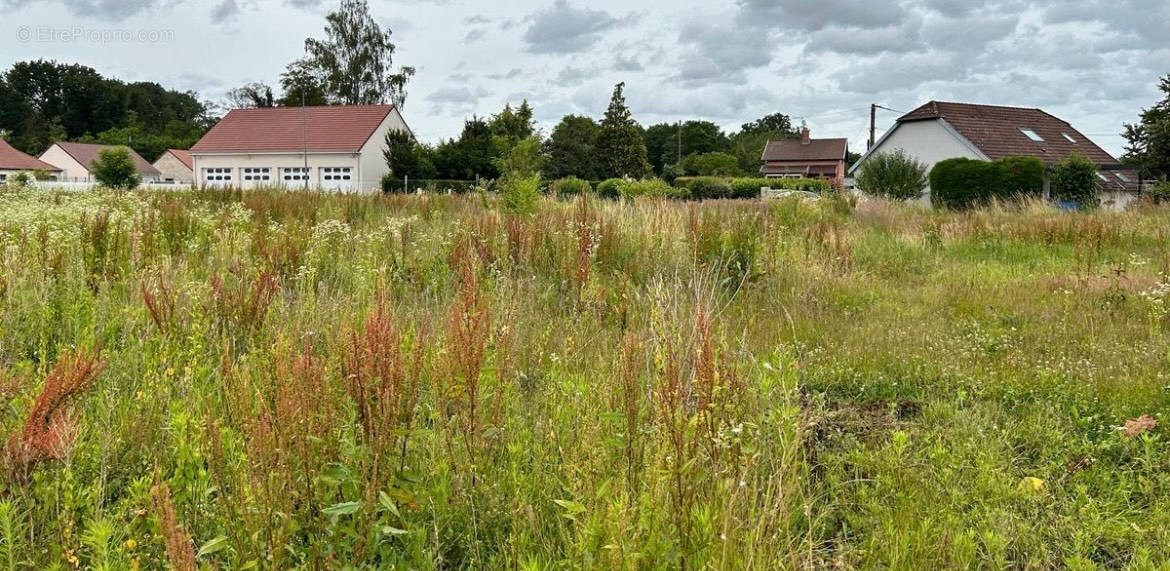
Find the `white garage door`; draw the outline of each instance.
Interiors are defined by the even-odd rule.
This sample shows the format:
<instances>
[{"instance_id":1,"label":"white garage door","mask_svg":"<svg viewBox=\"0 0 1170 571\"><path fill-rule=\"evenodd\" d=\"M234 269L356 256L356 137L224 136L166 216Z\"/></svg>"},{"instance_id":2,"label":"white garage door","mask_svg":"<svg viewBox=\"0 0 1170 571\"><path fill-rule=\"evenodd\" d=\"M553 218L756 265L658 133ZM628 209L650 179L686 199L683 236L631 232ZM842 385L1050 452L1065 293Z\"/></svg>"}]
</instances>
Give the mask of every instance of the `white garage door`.
<instances>
[{"instance_id":1,"label":"white garage door","mask_svg":"<svg viewBox=\"0 0 1170 571\"><path fill-rule=\"evenodd\" d=\"M241 169L241 188L258 188L272 186L272 169L269 167L247 167Z\"/></svg>"},{"instance_id":2,"label":"white garage door","mask_svg":"<svg viewBox=\"0 0 1170 571\"><path fill-rule=\"evenodd\" d=\"M305 167L295 167L287 168L280 168L280 183L287 188L302 188L308 185L310 180L309 169Z\"/></svg>"},{"instance_id":3,"label":"white garage door","mask_svg":"<svg viewBox=\"0 0 1170 571\"><path fill-rule=\"evenodd\" d=\"M349 191L353 189L353 169L350 167L324 167L320 169L321 173L321 188L325 190L344 191Z\"/></svg>"},{"instance_id":4,"label":"white garage door","mask_svg":"<svg viewBox=\"0 0 1170 571\"><path fill-rule=\"evenodd\" d=\"M204 168L202 178L204 187L230 187L234 186L232 172L233 168Z\"/></svg>"}]
</instances>

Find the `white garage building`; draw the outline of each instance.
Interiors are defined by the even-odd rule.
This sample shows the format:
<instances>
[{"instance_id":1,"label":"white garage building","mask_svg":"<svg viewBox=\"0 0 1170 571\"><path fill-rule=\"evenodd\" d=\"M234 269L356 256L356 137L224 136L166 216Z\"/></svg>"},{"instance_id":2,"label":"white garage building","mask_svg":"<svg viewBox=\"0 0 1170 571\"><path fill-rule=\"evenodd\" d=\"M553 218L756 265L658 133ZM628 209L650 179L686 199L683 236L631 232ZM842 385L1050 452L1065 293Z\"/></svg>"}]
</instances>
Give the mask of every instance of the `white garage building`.
<instances>
[{"instance_id":1,"label":"white garage building","mask_svg":"<svg viewBox=\"0 0 1170 571\"><path fill-rule=\"evenodd\" d=\"M202 188L216 187L247 188L270 187L303 188L348 192L371 192L380 189L381 178L389 172L383 155L386 133L391 130L409 130L399 111L392 105L359 105L355 106L290 107L240 109L231 111L197 143L190 150L197 184Z\"/></svg>"}]
</instances>

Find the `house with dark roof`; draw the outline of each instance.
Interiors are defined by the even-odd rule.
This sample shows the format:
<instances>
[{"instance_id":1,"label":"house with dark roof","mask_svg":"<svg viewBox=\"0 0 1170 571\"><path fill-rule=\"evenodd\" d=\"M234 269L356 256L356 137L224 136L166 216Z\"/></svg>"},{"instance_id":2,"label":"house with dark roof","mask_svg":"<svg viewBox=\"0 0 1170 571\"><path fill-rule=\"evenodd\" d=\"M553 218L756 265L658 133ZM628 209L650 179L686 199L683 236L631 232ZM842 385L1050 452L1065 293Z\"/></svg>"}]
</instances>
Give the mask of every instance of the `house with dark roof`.
<instances>
[{"instance_id":1,"label":"house with dark roof","mask_svg":"<svg viewBox=\"0 0 1170 571\"><path fill-rule=\"evenodd\" d=\"M279 186L337 191L371 191L380 189L381 178L389 172L384 158L385 136L391 130L409 130L398 109L391 105L354 105L350 106L289 107L238 109L230 112L190 149L197 186L247 188Z\"/></svg>"},{"instance_id":2,"label":"house with dark roof","mask_svg":"<svg viewBox=\"0 0 1170 571\"><path fill-rule=\"evenodd\" d=\"M143 182L158 182L160 173L153 166L132 149L123 146L65 142L59 142L54 144L40 156L40 160L56 167L62 172L59 180L66 182L94 182L91 171L92 163L97 160L102 151L112 149L124 149L128 151Z\"/></svg>"},{"instance_id":3,"label":"house with dark roof","mask_svg":"<svg viewBox=\"0 0 1170 571\"><path fill-rule=\"evenodd\" d=\"M769 140L764 148L760 173L767 178L820 178L829 179L834 185L840 185L844 181L848 147L848 140L843 138L811 139L809 127L803 126L800 140Z\"/></svg>"},{"instance_id":4,"label":"house with dark roof","mask_svg":"<svg viewBox=\"0 0 1170 571\"><path fill-rule=\"evenodd\" d=\"M848 172L852 177L875 153L900 150L931 168L942 160L961 157L982 160L993 160L1013 156L1028 156L1040 158L1047 166L1052 166L1078 153L1097 165L1099 178L1107 199L1128 201L1127 195L1137 190L1138 173L1123 168L1121 162L1065 121L1040 109L1002 106L931 101L902 116Z\"/></svg>"},{"instance_id":5,"label":"house with dark roof","mask_svg":"<svg viewBox=\"0 0 1170 571\"><path fill-rule=\"evenodd\" d=\"M37 171L44 171L49 173L52 178L60 175L60 169L22 152L14 148L5 139L0 138L0 183L6 183L9 178L21 173L33 173Z\"/></svg>"},{"instance_id":6,"label":"house with dark roof","mask_svg":"<svg viewBox=\"0 0 1170 571\"><path fill-rule=\"evenodd\" d=\"M160 182L187 185L194 184L193 165L193 160L189 150L169 149L152 164L160 173Z\"/></svg>"}]
</instances>

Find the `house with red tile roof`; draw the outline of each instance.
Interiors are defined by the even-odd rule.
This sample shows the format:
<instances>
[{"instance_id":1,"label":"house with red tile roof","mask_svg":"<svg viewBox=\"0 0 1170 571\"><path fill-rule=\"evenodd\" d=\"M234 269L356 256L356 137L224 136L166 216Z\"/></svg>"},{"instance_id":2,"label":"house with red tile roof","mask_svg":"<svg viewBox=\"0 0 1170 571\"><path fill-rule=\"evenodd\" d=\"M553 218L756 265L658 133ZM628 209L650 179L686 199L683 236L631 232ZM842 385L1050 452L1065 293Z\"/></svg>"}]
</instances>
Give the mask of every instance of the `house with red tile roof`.
<instances>
[{"instance_id":1,"label":"house with red tile roof","mask_svg":"<svg viewBox=\"0 0 1170 571\"><path fill-rule=\"evenodd\" d=\"M942 160L960 157L981 160L994 160L1011 156L1028 156L1040 158L1048 167L1057 164L1075 154L1080 154L1096 164L1103 191L1107 193L1127 194L1137 190L1138 174L1123 167L1121 162L1065 121L1040 109L932 101L902 116L848 172L851 177L862 167L870 156L880 152L902 150L930 168ZM1128 196L1120 196L1119 200L1129 200Z\"/></svg>"},{"instance_id":2,"label":"house with red tile roof","mask_svg":"<svg viewBox=\"0 0 1170 571\"><path fill-rule=\"evenodd\" d=\"M169 149L152 164L160 173L160 182L187 185L194 184L193 158L188 150Z\"/></svg>"},{"instance_id":3,"label":"house with red tile roof","mask_svg":"<svg viewBox=\"0 0 1170 571\"><path fill-rule=\"evenodd\" d=\"M834 185L840 185L844 181L848 147L848 140L843 138L811 139L809 127L803 126L800 140L769 140L765 147L762 158L761 174L766 178L822 178L830 180Z\"/></svg>"},{"instance_id":4,"label":"house with red tile roof","mask_svg":"<svg viewBox=\"0 0 1170 571\"><path fill-rule=\"evenodd\" d=\"M60 174L60 169L22 152L14 148L4 139L0 138L0 183L6 183L9 178L21 173L32 173L38 171L45 171L54 177Z\"/></svg>"},{"instance_id":5,"label":"house with red tile roof","mask_svg":"<svg viewBox=\"0 0 1170 571\"><path fill-rule=\"evenodd\" d=\"M278 186L350 192L379 190L382 177L389 172L384 156L386 134L391 130L409 130L398 109L391 105L355 105L351 106L287 107L242 109L232 110L190 149L196 183L200 187L256 188Z\"/></svg>"},{"instance_id":6,"label":"house with red tile roof","mask_svg":"<svg viewBox=\"0 0 1170 571\"><path fill-rule=\"evenodd\" d=\"M124 149L128 151L143 182L157 182L161 173L136 152L129 148L122 146L67 142L59 142L52 145L40 156L40 160L56 167L62 172L59 180L67 182L94 182L91 171L92 163L97 160L102 151L113 149Z\"/></svg>"}]
</instances>

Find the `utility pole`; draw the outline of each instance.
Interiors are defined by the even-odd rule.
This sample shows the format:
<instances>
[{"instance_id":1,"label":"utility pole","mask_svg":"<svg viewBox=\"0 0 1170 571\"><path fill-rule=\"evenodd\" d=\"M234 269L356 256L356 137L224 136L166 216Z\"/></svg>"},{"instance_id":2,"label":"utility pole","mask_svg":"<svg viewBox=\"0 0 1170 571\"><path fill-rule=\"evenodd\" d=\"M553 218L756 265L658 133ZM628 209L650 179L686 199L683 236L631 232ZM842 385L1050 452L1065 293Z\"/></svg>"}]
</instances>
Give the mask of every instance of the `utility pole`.
<instances>
[{"instance_id":1,"label":"utility pole","mask_svg":"<svg viewBox=\"0 0 1170 571\"><path fill-rule=\"evenodd\" d=\"M303 126L302 130L303 146L303 167L304 169L302 175L304 182L304 186L306 190L309 188L308 164L307 129L307 110L305 98L305 92L302 88L302 122Z\"/></svg>"},{"instance_id":2,"label":"utility pole","mask_svg":"<svg viewBox=\"0 0 1170 571\"><path fill-rule=\"evenodd\" d=\"M867 151L871 149L875 145L876 125L876 118L877 104L871 104L870 119L870 131L867 147Z\"/></svg>"},{"instance_id":3,"label":"utility pole","mask_svg":"<svg viewBox=\"0 0 1170 571\"><path fill-rule=\"evenodd\" d=\"M682 154L682 120L678 121L677 140L677 165L681 168Z\"/></svg>"}]
</instances>

